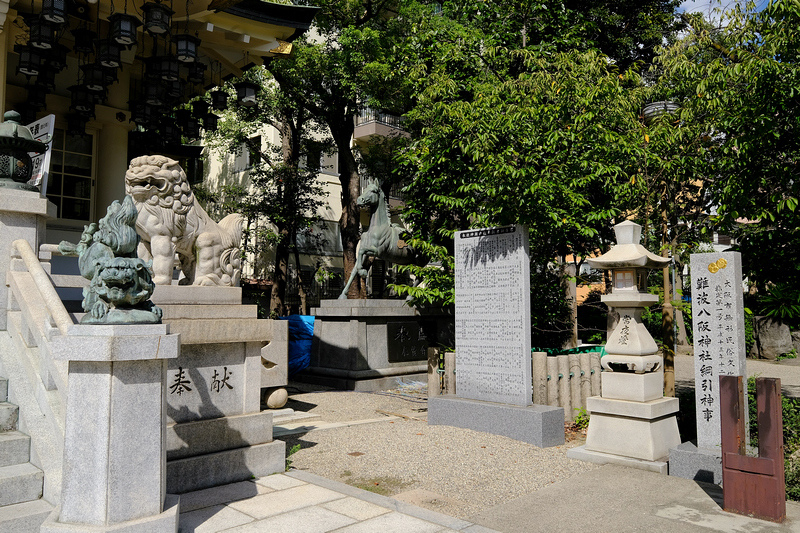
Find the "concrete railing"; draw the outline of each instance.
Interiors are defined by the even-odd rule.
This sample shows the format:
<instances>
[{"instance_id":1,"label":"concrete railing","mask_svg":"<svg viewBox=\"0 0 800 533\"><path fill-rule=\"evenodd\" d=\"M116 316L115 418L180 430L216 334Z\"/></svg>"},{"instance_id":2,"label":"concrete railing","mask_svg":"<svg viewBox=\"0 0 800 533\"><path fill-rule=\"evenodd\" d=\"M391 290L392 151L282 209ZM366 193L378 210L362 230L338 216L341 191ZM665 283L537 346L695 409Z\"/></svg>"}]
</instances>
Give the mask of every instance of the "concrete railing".
<instances>
[{"instance_id":1,"label":"concrete railing","mask_svg":"<svg viewBox=\"0 0 800 533\"><path fill-rule=\"evenodd\" d=\"M39 299L45 306L53 322L62 334L67 334L68 330L74 323L57 293L49 276L42 266L27 240L20 239L12 242L12 253L16 251L34 282L38 293ZM28 291L15 291L11 289L18 301L23 300L30 301L31 297L36 298L36 294L31 295Z\"/></svg>"}]
</instances>

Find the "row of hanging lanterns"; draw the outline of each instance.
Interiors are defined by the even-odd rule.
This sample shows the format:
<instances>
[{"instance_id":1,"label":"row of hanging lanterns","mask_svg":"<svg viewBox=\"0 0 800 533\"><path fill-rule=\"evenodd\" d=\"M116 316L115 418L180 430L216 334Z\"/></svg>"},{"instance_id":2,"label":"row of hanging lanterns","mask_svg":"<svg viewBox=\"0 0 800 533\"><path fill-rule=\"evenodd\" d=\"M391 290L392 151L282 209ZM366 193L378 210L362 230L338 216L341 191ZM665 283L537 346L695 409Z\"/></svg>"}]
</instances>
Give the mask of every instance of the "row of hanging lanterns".
<instances>
[{"instance_id":1,"label":"row of hanging lanterns","mask_svg":"<svg viewBox=\"0 0 800 533\"><path fill-rule=\"evenodd\" d=\"M105 102L109 87L118 80L117 71L123 67L122 56L123 51L137 45L145 46L140 40L149 35L152 40L152 55L143 58L142 86L130 103L131 119L139 128L147 130L156 129L163 137L174 139L176 129L186 137L197 138L201 124L206 131L216 129L218 117L208 109L221 110L227 107L228 93L220 88L222 81L209 94L212 103L196 102L190 115L179 112L172 118L167 111L185 101L188 87L190 98L199 93L198 87L204 84L208 67L199 57L200 37L189 33L189 2L186 7L186 24L183 32L171 36L173 10L160 0L148 0L141 7L142 18L127 13L127 0L123 12L115 12L112 2L107 34L101 37L83 21L79 27L70 29L74 42L72 49L78 56L79 71L76 83L68 88L71 94L70 114L68 118L68 131L73 134L85 134L85 124L95 116L95 106ZM67 0L43 0L40 14L32 14L25 17L30 32L28 43L14 47L19 56L17 72L27 77L28 100L21 108L21 112L33 121L38 110L46 107L46 97L55 87L55 76L67 66L68 48L58 42L68 29ZM245 106L255 106L258 87L255 83L244 81L235 85L238 103ZM140 27L145 32L139 37Z\"/></svg>"}]
</instances>

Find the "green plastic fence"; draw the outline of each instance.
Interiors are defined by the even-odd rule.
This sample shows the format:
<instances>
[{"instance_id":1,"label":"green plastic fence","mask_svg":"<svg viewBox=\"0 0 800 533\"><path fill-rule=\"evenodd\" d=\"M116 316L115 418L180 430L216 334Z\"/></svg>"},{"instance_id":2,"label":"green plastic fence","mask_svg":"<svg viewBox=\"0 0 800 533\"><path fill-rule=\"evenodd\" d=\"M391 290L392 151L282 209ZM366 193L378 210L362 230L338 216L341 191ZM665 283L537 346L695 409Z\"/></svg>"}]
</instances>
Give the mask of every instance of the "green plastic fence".
<instances>
[{"instance_id":1,"label":"green plastic fence","mask_svg":"<svg viewBox=\"0 0 800 533\"><path fill-rule=\"evenodd\" d=\"M583 346L569 349L547 348L532 348L531 352L544 352L549 356L553 356L584 353L599 353L602 358L606 353L603 345L591 345L589 346Z\"/></svg>"}]
</instances>

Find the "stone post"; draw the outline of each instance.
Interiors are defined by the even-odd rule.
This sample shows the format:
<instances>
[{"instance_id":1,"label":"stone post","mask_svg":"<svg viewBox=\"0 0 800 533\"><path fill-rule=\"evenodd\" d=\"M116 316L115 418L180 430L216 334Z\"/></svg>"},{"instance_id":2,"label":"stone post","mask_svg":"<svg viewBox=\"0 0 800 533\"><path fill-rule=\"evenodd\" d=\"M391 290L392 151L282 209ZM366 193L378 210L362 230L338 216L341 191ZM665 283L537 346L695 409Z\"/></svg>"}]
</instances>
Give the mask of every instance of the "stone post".
<instances>
[{"instance_id":1,"label":"stone post","mask_svg":"<svg viewBox=\"0 0 800 533\"><path fill-rule=\"evenodd\" d=\"M166 383L167 361L178 356L180 347L180 334L168 334L168 325L75 325L64 337L54 337L51 342L53 359L69 361L68 393L66 411L62 488L60 504L42 525L41 531L47 533L70 531L97 532L177 532L179 501L177 496L166 494Z\"/></svg>"},{"instance_id":2,"label":"stone post","mask_svg":"<svg viewBox=\"0 0 800 533\"><path fill-rule=\"evenodd\" d=\"M45 198L42 198L38 192L34 192L9 188L0 188L0 271L4 275L9 270L11 247L11 243L18 239L23 239L28 241L34 251L38 253L39 245L44 239L46 219L56 217L56 206ZM9 295L9 291L4 278L0 282L0 330L6 330L7 322L7 310Z\"/></svg>"},{"instance_id":3,"label":"stone post","mask_svg":"<svg viewBox=\"0 0 800 533\"><path fill-rule=\"evenodd\" d=\"M670 450L670 475L717 484L722 483L721 418L724 410L730 406L720 404L719 376L746 376L746 366L742 262L741 254L737 252L714 252L691 255L692 306L695 374L695 394L697 438L696 443L685 442ZM744 412L746 417L748 395L744 394Z\"/></svg>"}]
</instances>

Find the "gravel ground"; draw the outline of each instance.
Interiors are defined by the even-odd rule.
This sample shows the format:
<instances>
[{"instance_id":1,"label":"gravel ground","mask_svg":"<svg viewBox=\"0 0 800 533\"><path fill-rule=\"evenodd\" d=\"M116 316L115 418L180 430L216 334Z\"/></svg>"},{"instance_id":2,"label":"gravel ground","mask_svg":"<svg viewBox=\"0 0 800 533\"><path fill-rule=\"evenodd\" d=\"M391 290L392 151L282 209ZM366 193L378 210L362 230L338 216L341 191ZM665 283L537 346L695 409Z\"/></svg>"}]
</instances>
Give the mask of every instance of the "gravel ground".
<instances>
[{"instance_id":1,"label":"gravel ground","mask_svg":"<svg viewBox=\"0 0 800 533\"><path fill-rule=\"evenodd\" d=\"M454 427L426 425L427 403L423 384L380 393L333 391L312 392L308 386L292 383L289 388L290 400L287 407L320 415L324 421L338 422L374 419L389 413L406 417L367 424L313 431L300 435L281 437L287 444L287 449L299 443L302 448L291 456L292 467L416 504L423 507L467 520L482 510L532 492L550 484L593 469L598 465L567 459L566 450L583 443L580 433L564 446L543 449L504 437Z\"/></svg>"}]
</instances>

